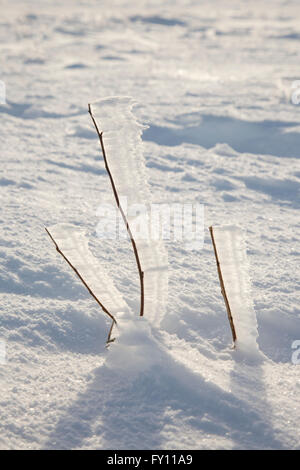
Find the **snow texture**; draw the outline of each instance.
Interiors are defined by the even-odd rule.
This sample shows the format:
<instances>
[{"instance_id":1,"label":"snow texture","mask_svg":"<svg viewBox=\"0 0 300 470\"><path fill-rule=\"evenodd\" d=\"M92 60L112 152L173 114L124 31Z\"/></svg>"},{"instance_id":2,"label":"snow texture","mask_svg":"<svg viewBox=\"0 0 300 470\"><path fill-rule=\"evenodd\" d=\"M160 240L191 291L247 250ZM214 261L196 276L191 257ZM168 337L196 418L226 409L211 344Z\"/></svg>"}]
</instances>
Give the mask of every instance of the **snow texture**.
<instances>
[{"instance_id":1,"label":"snow texture","mask_svg":"<svg viewBox=\"0 0 300 470\"><path fill-rule=\"evenodd\" d=\"M247 257L245 237L243 230L239 227L227 225L229 226L213 226L213 232L226 293L229 303L237 337L236 346L247 357L260 357L257 341L258 335L256 315L254 311L251 288L251 282L249 274L249 265Z\"/></svg>"}]
</instances>

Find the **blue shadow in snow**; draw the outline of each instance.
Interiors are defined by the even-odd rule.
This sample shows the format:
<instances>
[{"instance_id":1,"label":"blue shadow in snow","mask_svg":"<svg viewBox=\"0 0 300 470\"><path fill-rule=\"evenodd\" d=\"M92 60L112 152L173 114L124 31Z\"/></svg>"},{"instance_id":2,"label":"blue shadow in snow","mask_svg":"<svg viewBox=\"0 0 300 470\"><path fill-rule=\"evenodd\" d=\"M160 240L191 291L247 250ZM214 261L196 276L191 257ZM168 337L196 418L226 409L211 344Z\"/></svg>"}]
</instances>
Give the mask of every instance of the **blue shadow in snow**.
<instances>
[{"instance_id":1,"label":"blue shadow in snow","mask_svg":"<svg viewBox=\"0 0 300 470\"><path fill-rule=\"evenodd\" d=\"M93 447L98 446L103 449L160 449L165 448L167 429L176 428L180 435L179 423L181 422L192 431L195 436L204 436L209 435L213 442L225 442L226 436L229 438L228 445L236 449L250 449L260 448L281 449L283 445L275 436L272 426L265 419L260 406L252 405L246 400L240 399L207 380L182 364L175 361L168 353L164 353L162 359L163 366L158 366L139 374L135 379L125 376L121 376L104 366L95 369L94 376L86 388L60 417L54 429L43 446L44 449L65 449L84 448L92 438ZM183 448L191 448L191 443L179 438ZM265 397L259 397L258 401L264 405ZM256 380L260 383L260 377ZM201 447L200 441L197 447Z\"/></svg>"},{"instance_id":2,"label":"blue shadow in snow","mask_svg":"<svg viewBox=\"0 0 300 470\"><path fill-rule=\"evenodd\" d=\"M227 117L208 115L201 115L201 124L182 126L180 122L173 122L181 127L175 128L152 125L145 130L142 137L144 141L151 141L160 145L171 146L176 146L185 143L200 145L208 149L213 147L217 144L226 143L238 152L244 153L265 154L281 157L287 157L298 158L300 154L300 133L296 132L285 132L290 128L296 126L295 122L268 121L254 122L245 121L233 118ZM199 116L195 116L195 121L199 122Z\"/></svg>"}]
</instances>

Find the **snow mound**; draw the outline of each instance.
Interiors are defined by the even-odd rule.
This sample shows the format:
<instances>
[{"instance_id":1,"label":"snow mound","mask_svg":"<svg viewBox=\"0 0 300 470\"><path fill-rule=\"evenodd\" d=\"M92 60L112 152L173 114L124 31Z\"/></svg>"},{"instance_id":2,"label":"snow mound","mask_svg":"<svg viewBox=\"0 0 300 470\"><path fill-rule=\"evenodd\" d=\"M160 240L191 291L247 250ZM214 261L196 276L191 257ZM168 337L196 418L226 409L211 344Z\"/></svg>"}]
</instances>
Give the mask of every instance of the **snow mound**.
<instances>
[{"instance_id":1,"label":"snow mound","mask_svg":"<svg viewBox=\"0 0 300 470\"><path fill-rule=\"evenodd\" d=\"M108 355L105 363L106 367L121 375L132 376L134 377L154 367L163 365L163 347L154 337L151 326L146 318L140 317L132 318L125 314L119 321L114 331L117 335L117 341L110 346Z\"/></svg>"}]
</instances>

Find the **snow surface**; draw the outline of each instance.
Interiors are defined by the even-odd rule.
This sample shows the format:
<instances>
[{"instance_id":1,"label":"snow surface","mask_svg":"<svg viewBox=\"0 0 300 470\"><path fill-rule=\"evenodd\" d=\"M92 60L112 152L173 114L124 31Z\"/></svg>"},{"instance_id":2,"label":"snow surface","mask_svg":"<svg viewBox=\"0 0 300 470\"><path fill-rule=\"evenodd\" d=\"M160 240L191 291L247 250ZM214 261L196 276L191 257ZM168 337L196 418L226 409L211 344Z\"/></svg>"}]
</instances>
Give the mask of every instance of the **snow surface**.
<instances>
[{"instance_id":1,"label":"snow surface","mask_svg":"<svg viewBox=\"0 0 300 470\"><path fill-rule=\"evenodd\" d=\"M299 298L299 150L300 146L299 107L291 103L292 83L299 78L299 1L273 0L268 8L264 2L175 0L169 1L143 0L139 2L82 0L74 1L1 0L0 80L6 84L6 104L1 104L1 156L0 341L6 343L6 364L0 364L0 446L4 449L156 449L163 448L207 449L300 448L299 366L291 362L293 341L300 339ZM109 321L54 248L43 227L63 222L86 232L90 250L132 311L138 312L139 281L129 240L101 240L97 237L98 207L104 201L114 202L87 104L110 96L133 96L139 121L147 126L142 137L151 194L154 202L173 203L197 202L205 205L205 227L228 224L241 225L246 234L253 299L258 328L258 345L266 360L253 366L231 350L231 334L216 272L215 259L207 228L203 250L187 251L181 243L168 242L169 272L169 302L160 328L151 327L146 319L124 317L120 322L120 338L106 350L105 343Z\"/></svg>"}]
</instances>

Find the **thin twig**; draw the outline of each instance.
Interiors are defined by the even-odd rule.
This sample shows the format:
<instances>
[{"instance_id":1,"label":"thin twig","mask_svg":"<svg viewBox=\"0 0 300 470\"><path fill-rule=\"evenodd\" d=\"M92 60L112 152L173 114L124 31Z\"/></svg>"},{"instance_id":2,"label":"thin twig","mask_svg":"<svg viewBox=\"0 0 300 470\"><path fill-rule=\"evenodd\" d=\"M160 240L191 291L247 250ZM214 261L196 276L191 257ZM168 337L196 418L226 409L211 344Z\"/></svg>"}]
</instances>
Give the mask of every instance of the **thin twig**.
<instances>
[{"instance_id":1,"label":"thin twig","mask_svg":"<svg viewBox=\"0 0 300 470\"><path fill-rule=\"evenodd\" d=\"M225 303L229 321L231 329L234 345L235 348L235 343L237 338L234 324L230 306L226 292L225 286L224 283L220 264L217 250L213 232L213 226L209 227L209 228L212 241L216 260L217 267L219 278L221 288L221 292L223 296Z\"/></svg>"},{"instance_id":2,"label":"thin twig","mask_svg":"<svg viewBox=\"0 0 300 470\"><path fill-rule=\"evenodd\" d=\"M111 335L114 324L118 323L114 317L105 307L96 296L82 277L78 271L59 248L57 243L47 228L45 226L45 229L50 238L54 244L58 253L60 254L72 269L91 295L102 309L112 320L112 324L110 328L107 340L107 344L115 340L111 339Z\"/></svg>"},{"instance_id":3,"label":"thin twig","mask_svg":"<svg viewBox=\"0 0 300 470\"><path fill-rule=\"evenodd\" d=\"M102 153L106 170L109 176L113 192L116 202L118 208L120 212L124 222L126 229L131 241L134 253L139 274L140 284L140 290L141 294L140 301L140 316L143 316L144 312L144 273L142 270L139 256L135 241L132 234L128 221L121 205L115 184L114 180L109 167L104 145L103 138L103 132L100 132L96 121L94 117L91 109L91 105L89 103L88 108L89 112L99 138Z\"/></svg>"}]
</instances>

